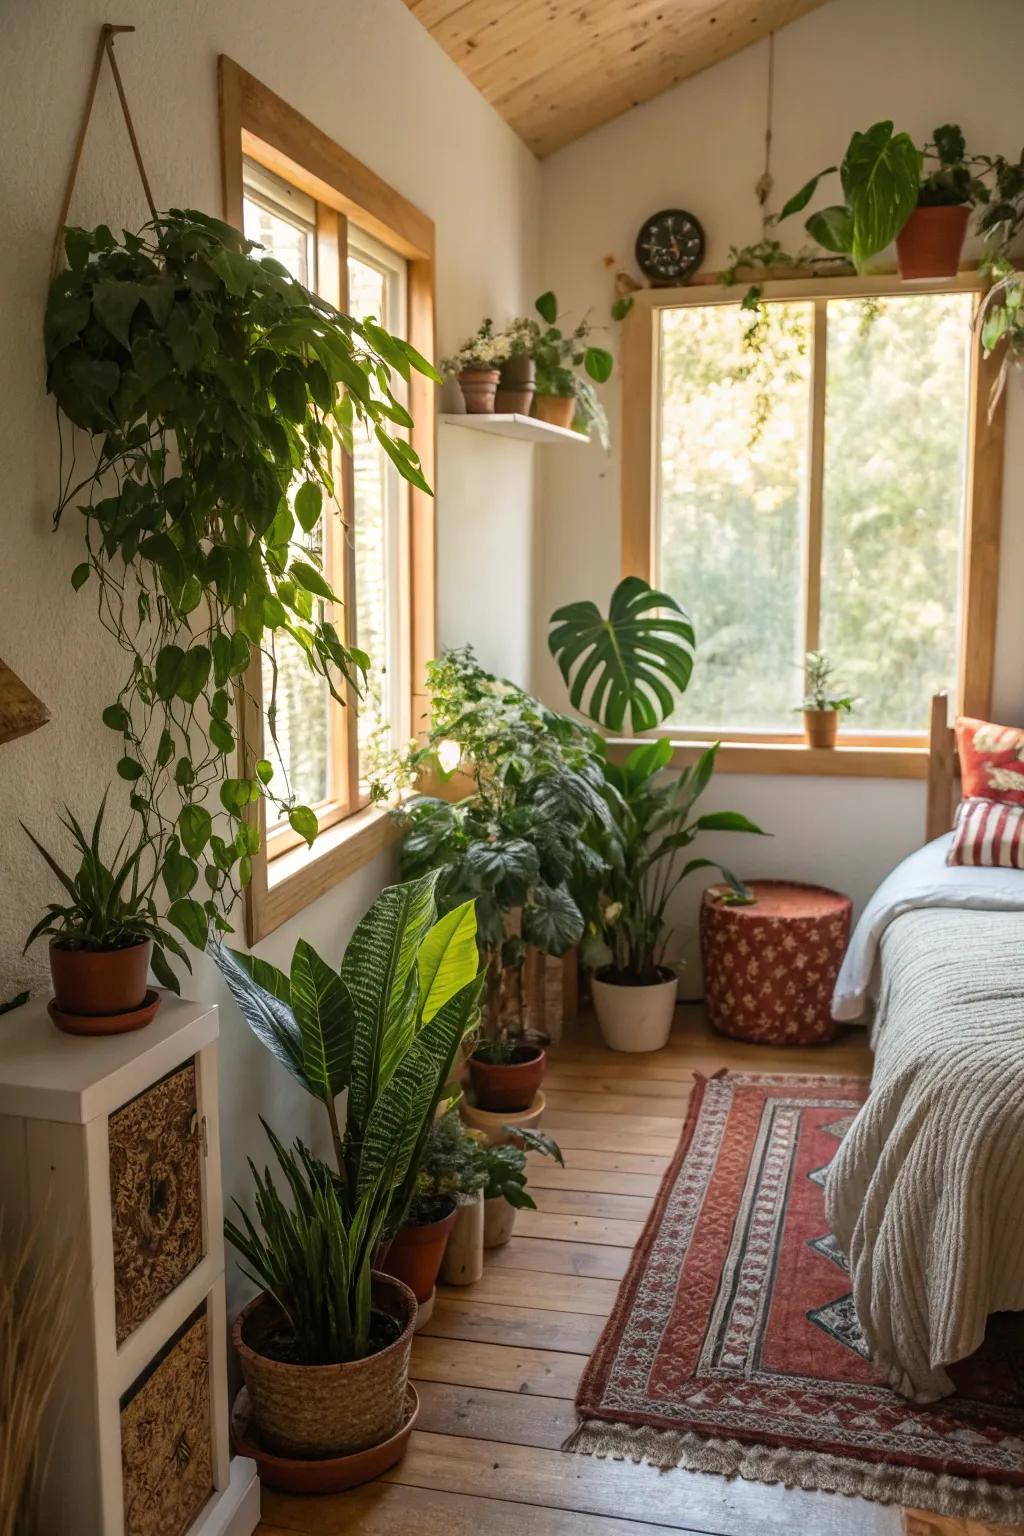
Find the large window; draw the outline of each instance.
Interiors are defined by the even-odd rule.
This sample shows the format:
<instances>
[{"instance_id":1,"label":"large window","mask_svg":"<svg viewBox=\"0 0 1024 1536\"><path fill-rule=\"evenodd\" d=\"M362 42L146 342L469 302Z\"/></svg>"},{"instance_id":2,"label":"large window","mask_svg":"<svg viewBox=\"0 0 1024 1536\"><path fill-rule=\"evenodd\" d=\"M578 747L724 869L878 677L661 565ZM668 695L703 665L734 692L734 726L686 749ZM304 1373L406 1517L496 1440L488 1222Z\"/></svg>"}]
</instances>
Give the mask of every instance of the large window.
<instances>
[{"instance_id":1,"label":"large window","mask_svg":"<svg viewBox=\"0 0 1024 1536\"><path fill-rule=\"evenodd\" d=\"M698 635L697 665L677 723L717 729L792 729L803 652L823 648L834 662L844 688L862 700L850 722L860 732L906 734L925 730L929 696L941 688L956 689L973 299L969 293L932 293L867 299L839 298L771 303L758 322L757 352L744 339L752 315L735 304L664 309L660 313L657 550L659 581L689 609Z\"/></svg>"},{"instance_id":2,"label":"large window","mask_svg":"<svg viewBox=\"0 0 1024 1536\"><path fill-rule=\"evenodd\" d=\"M338 494L311 535L294 535L316 551L338 601L327 616L348 644L367 653L371 664L364 695L341 704L309 669L293 641L277 636L273 663L255 664L246 676L239 747L245 773L263 756L272 759L277 784L316 812L321 832L311 851L286 823L264 826L265 806L257 807L263 836L246 895L247 937L254 943L378 853L396 836L391 818L369 803L367 778L373 755L388 737L407 741L423 708L414 696L436 647L434 601L434 515L432 495L406 484L376 441L356 427L351 454L338 453L333 475ZM226 218L279 260L295 278L334 306L404 337L427 358L434 354L434 231L432 222L406 199L230 59L220 59L220 96ZM393 375L392 388L413 419L408 433L428 483L434 480L435 397L433 384L414 371L408 383ZM266 722L273 711L279 761Z\"/></svg>"},{"instance_id":3,"label":"large window","mask_svg":"<svg viewBox=\"0 0 1024 1536\"><path fill-rule=\"evenodd\" d=\"M675 596L693 618L698 648L693 680L670 727L677 736L796 746L800 737L801 662L805 651L822 649L834 660L842 686L861 700L840 738L861 748L910 748L926 736L930 695L945 688L968 711L983 712L990 687L1002 450L999 423L987 417L987 376L972 323L978 293L970 278L927 292L888 279L772 282L760 311L741 306L742 289L694 288L640 294L627 323L623 363L623 562L626 573L643 575ZM796 767L795 759L762 755L759 765Z\"/></svg>"}]
</instances>

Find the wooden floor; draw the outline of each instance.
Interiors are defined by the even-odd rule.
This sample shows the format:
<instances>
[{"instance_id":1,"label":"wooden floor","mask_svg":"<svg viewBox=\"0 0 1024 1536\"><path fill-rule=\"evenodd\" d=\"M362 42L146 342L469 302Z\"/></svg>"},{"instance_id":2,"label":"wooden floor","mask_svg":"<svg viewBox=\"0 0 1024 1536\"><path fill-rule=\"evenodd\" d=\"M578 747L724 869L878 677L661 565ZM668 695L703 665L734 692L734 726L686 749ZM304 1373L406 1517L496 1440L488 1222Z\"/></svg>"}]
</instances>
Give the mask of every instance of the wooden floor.
<instances>
[{"instance_id":1,"label":"wooden floor","mask_svg":"<svg viewBox=\"0 0 1024 1536\"><path fill-rule=\"evenodd\" d=\"M733 1043L711 1033L698 1007L683 1008L670 1047L653 1058L606 1051L592 1022L582 1021L552 1053L545 1085L548 1107L544 1125L560 1142L568 1166L563 1170L531 1156L530 1186L539 1210L519 1213L511 1243L488 1255L486 1274L475 1286L440 1289L432 1319L414 1345L412 1372L421 1400L419 1423L405 1459L382 1480L342 1496L301 1499L264 1491L260 1536L318 1536L338 1532L377 1536L663 1536L667 1530L721 1536L976 1536L997 1528L896 1510L842 1497L565 1454L559 1448L575 1422L573 1402L577 1381L607 1317L663 1172L678 1142L694 1071L710 1074L720 1068L871 1073L864 1033L852 1030L828 1047L786 1050Z\"/></svg>"}]
</instances>

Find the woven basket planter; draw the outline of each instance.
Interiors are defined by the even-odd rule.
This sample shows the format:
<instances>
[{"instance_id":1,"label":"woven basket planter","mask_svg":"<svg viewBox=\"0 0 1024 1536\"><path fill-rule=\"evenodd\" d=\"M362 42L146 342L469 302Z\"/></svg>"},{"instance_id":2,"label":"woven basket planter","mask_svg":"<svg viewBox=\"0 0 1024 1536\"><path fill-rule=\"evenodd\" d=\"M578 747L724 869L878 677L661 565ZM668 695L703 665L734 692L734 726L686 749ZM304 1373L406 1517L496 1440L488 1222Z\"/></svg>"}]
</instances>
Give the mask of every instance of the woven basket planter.
<instances>
[{"instance_id":1,"label":"woven basket planter","mask_svg":"<svg viewBox=\"0 0 1024 1536\"><path fill-rule=\"evenodd\" d=\"M236 1318L232 1331L261 1444L279 1454L312 1458L333 1457L371 1447L394 1435L402 1423L417 1303L411 1291L398 1280L375 1272L373 1278L373 1308L394 1318L403 1328L399 1337L384 1349L359 1361L317 1366L284 1363L259 1353L259 1343L280 1318L275 1305L265 1292L254 1299Z\"/></svg>"}]
</instances>

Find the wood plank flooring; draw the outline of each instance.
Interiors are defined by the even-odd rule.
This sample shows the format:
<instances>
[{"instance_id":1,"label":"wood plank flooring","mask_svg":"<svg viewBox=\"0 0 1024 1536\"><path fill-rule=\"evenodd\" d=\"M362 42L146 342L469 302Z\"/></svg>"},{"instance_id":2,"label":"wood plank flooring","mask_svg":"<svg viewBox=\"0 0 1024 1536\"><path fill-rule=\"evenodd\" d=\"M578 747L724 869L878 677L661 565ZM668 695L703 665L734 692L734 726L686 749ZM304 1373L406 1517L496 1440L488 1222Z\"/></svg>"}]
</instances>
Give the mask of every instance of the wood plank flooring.
<instances>
[{"instance_id":1,"label":"wood plank flooring","mask_svg":"<svg viewBox=\"0 0 1024 1536\"><path fill-rule=\"evenodd\" d=\"M622 1056L603 1049L594 1022L583 1020L551 1054L544 1128L560 1140L567 1168L531 1156L530 1179L538 1211L520 1213L511 1243L489 1254L484 1278L472 1287L440 1289L434 1315L413 1347L413 1373L422 1406L408 1454L384 1479L341 1496L297 1499L264 1491L260 1536L407 1536L664 1536L667 1531L710 1536L1005 1536L1024 1527L990 1527L823 1494L564 1454L559 1448L575 1423L573 1400L577 1382L611 1307L662 1176L678 1143L695 1070L711 1075L720 1068L870 1073L870 1056L863 1033L850 1030L829 1047L788 1050L745 1046L712 1034L699 1007L682 1007L670 1046L655 1057Z\"/></svg>"}]
</instances>

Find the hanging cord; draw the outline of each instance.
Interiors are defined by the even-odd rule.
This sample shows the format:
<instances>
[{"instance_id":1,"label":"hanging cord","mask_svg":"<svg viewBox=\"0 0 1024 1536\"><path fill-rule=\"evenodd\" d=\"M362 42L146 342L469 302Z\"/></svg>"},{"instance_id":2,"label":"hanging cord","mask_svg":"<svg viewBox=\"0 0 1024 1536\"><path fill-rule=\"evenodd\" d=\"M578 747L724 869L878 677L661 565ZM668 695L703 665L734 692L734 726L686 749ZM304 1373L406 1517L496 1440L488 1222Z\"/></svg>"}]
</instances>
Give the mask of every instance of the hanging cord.
<instances>
[{"instance_id":1,"label":"hanging cord","mask_svg":"<svg viewBox=\"0 0 1024 1536\"><path fill-rule=\"evenodd\" d=\"M772 132L774 95L775 35L772 31L769 35L768 70L765 135L765 159L763 172L755 184L755 190L762 212L762 232L766 234L771 217L765 211L767 202L774 185L771 167Z\"/></svg>"},{"instance_id":2,"label":"hanging cord","mask_svg":"<svg viewBox=\"0 0 1024 1536\"><path fill-rule=\"evenodd\" d=\"M63 249L63 235L82 155L104 57L109 61L123 115L151 217L155 220L158 216L114 51L114 38L117 34L135 32L135 26L108 24L102 26L91 73L84 111L76 143L56 230L51 267L51 283L59 271Z\"/></svg>"}]
</instances>

